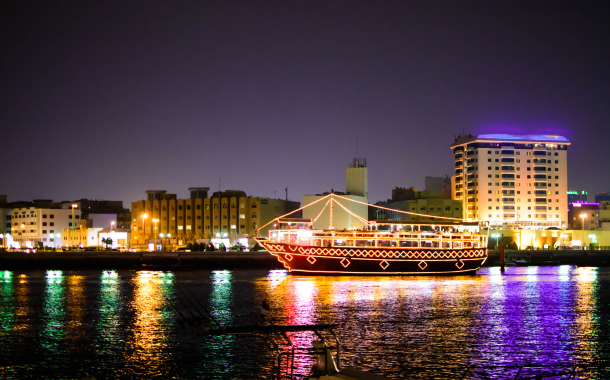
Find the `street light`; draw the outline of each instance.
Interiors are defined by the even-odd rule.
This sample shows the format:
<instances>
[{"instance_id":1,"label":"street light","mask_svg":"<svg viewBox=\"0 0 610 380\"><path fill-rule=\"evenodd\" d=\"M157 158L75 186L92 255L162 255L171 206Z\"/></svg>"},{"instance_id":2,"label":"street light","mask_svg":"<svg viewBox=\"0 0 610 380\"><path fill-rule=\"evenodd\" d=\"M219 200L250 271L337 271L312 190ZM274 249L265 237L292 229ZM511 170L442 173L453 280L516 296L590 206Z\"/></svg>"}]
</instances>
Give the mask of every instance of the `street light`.
<instances>
[{"instance_id":1,"label":"street light","mask_svg":"<svg viewBox=\"0 0 610 380\"><path fill-rule=\"evenodd\" d=\"M496 250L498 247L498 239L501 235L498 233L493 233L492 235L491 233L491 237L496 239Z\"/></svg>"},{"instance_id":2,"label":"street light","mask_svg":"<svg viewBox=\"0 0 610 380\"><path fill-rule=\"evenodd\" d=\"M164 236L168 239L172 238L171 237L171 233L168 233L164 235L163 233L159 233L159 236L162 240ZM161 242L162 248L163 250L163 239Z\"/></svg>"},{"instance_id":3,"label":"street light","mask_svg":"<svg viewBox=\"0 0 610 380\"><path fill-rule=\"evenodd\" d=\"M142 234L143 244L145 244L145 220L148 216L147 214L143 214L142 216L141 214L142 220Z\"/></svg>"},{"instance_id":4,"label":"street light","mask_svg":"<svg viewBox=\"0 0 610 380\"><path fill-rule=\"evenodd\" d=\"M73 232L75 224L74 221L74 209L78 207L78 205L76 204L72 204L71 207L72 212L72 216L71 221L72 219L71 226L71 241L70 250L73 250Z\"/></svg>"},{"instance_id":5,"label":"street light","mask_svg":"<svg viewBox=\"0 0 610 380\"><path fill-rule=\"evenodd\" d=\"M583 247L583 251L585 248L585 243L584 226L584 221L587 216L587 214L586 213L582 213L581 212L580 217L582 220L582 236L583 242L582 240Z\"/></svg>"},{"instance_id":6,"label":"street light","mask_svg":"<svg viewBox=\"0 0 610 380\"><path fill-rule=\"evenodd\" d=\"M155 230L156 231L157 230L156 225L157 222L159 222L159 219L152 219L152 221L154 224L154 228L153 235Z\"/></svg>"},{"instance_id":7,"label":"street light","mask_svg":"<svg viewBox=\"0 0 610 380\"><path fill-rule=\"evenodd\" d=\"M561 241L563 241L568 238L568 234L562 234L560 235ZM564 248L564 244L562 244L562 248Z\"/></svg>"},{"instance_id":8,"label":"street light","mask_svg":"<svg viewBox=\"0 0 610 380\"><path fill-rule=\"evenodd\" d=\"M111 232L112 232L113 225L116 223L113 221L111 221L110 233Z\"/></svg>"},{"instance_id":9,"label":"street light","mask_svg":"<svg viewBox=\"0 0 610 380\"><path fill-rule=\"evenodd\" d=\"M1 237L3 241L3 245L7 250L8 248L8 238L10 237L10 233L7 232L6 234L0 234L0 239Z\"/></svg>"}]
</instances>

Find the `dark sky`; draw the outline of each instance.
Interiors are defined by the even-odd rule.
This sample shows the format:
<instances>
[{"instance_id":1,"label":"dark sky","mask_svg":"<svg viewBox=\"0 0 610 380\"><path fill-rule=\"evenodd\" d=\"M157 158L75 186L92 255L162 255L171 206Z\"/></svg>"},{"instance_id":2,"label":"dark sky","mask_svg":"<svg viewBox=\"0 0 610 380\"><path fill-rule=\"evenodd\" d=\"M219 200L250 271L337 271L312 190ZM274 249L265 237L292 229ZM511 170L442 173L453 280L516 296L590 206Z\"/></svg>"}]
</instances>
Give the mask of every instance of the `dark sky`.
<instances>
[{"instance_id":1,"label":"dark sky","mask_svg":"<svg viewBox=\"0 0 610 380\"><path fill-rule=\"evenodd\" d=\"M83 198L131 201L143 198L146 189L165 189L186 198L188 186L206 186L225 189L241 189L254 196L283 197L287 186L291 200L299 200L303 194L345 189L345 169L357 152L368 159L370 202L389 198L394 186L413 186L422 190L425 175L440 176L452 173L453 161L449 147L458 133L561 133L573 141L569 151L569 188L610 192L610 27L608 2L464 1L312 1L174 2L15 1L1 12L0 108L2 178L0 194L7 194L10 201L43 198L65 200Z\"/></svg>"}]
</instances>

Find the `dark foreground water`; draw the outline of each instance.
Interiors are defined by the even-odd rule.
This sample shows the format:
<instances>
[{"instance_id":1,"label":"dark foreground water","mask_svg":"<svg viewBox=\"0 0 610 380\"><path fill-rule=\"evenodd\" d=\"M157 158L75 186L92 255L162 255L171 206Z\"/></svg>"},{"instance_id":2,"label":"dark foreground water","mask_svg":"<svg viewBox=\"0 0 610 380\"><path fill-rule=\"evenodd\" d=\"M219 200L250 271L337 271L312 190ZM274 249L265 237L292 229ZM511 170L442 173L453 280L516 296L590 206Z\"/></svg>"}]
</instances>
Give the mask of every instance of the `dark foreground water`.
<instances>
[{"instance_id":1,"label":"dark foreground water","mask_svg":"<svg viewBox=\"0 0 610 380\"><path fill-rule=\"evenodd\" d=\"M167 378L244 379L269 377L272 353L261 338L245 336L200 337L180 326L178 310L188 310L187 295L191 293L226 326L258 323L262 298L267 297L272 311L266 323L289 324L337 323L343 326L337 330L342 342L344 365L353 366L395 378L458 378L467 366L489 366L535 364L605 363L610 357L610 270L603 268L559 267L509 268L503 276L497 268L482 269L478 275L457 277L314 277L289 275L284 271L241 270L177 272L164 274L128 271L0 271L0 379L53 378L78 379L93 375L98 379L140 379ZM508 368L479 370L478 376L504 378L514 375ZM596 366L578 378L610 378L610 371ZM292 337L306 346L313 338L312 334L300 333ZM308 373L311 363L297 359L297 373Z\"/></svg>"}]
</instances>

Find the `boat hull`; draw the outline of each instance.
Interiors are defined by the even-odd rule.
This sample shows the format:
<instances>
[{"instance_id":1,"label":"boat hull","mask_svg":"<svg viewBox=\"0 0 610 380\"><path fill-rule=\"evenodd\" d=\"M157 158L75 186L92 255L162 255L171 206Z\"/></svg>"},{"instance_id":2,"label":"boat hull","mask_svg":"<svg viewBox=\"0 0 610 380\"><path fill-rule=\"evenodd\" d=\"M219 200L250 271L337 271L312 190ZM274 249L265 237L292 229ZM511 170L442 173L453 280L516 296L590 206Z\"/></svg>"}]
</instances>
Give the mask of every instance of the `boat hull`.
<instances>
[{"instance_id":1,"label":"boat hull","mask_svg":"<svg viewBox=\"0 0 610 380\"><path fill-rule=\"evenodd\" d=\"M265 239L256 239L269 253L273 255L291 272L296 272L326 274L342 274L351 275L355 274L378 275L413 275L460 274L473 273L483 265L489 255L486 248L465 249L403 248L342 247L320 247L270 242Z\"/></svg>"}]
</instances>

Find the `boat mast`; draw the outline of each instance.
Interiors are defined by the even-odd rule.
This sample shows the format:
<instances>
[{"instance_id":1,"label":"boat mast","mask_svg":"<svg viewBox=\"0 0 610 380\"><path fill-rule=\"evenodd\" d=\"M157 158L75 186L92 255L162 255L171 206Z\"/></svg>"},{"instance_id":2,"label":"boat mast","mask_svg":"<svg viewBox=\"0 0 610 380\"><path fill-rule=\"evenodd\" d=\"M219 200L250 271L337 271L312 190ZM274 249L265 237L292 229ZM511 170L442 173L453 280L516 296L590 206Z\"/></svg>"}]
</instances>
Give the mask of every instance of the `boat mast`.
<instances>
[{"instance_id":1,"label":"boat mast","mask_svg":"<svg viewBox=\"0 0 610 380\"><path fill-rule=\"evenodd\" d=\"M333 227L333 204L334 200L333 197L334 193L331 193L330 206L330 225L329 227L332 231Z\"/></svg>"}]
</instances>

